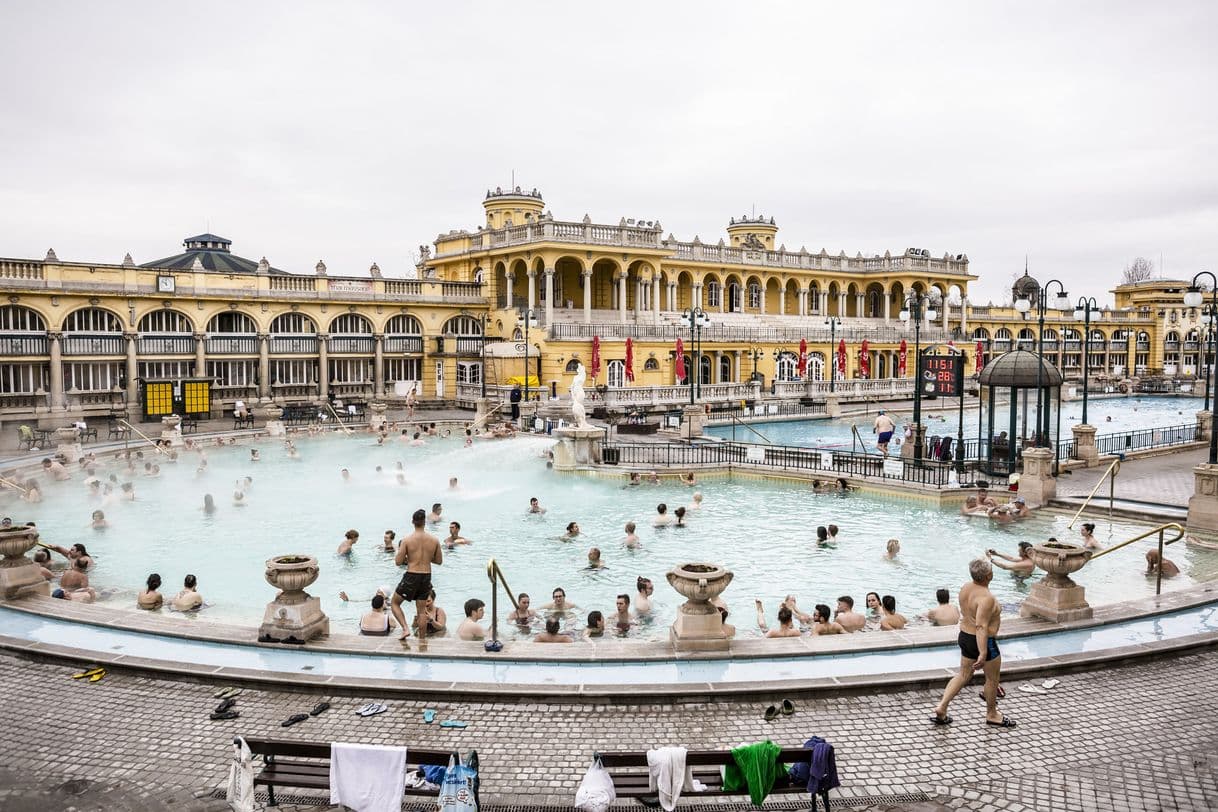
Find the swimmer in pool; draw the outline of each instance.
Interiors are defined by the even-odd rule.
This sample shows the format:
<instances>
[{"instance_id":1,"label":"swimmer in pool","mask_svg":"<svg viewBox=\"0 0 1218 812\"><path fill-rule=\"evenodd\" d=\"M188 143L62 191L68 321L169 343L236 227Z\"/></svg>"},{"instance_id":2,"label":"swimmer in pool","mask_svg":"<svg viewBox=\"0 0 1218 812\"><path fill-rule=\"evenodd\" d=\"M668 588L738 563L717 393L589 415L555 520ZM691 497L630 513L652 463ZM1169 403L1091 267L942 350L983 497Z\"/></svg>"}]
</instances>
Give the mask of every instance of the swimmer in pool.
<instances>
[{"instance_id":1,"label":"swimmer in pool","mask_svg":"<svg viewBox=\"0 0 1218 812\"><path fill-rule=\"evenodd\" d=\"M626 534L623 540L623 545L629 549L634 549L640 547L640 541L636 533L636 524L632 521L627 522L624 529Z\"/></svg>"},{"instance_id":2,"label":"swimmer in pool","mask_svg":"<svg viewBox=\"0 0 1218 812\"><path fill-rule=\"evenodd\" d=\"M640 575L636 581L636 588L637 592L635 600L635 610L637 614L643 614L650 613L652 609L652 599L651 597L654 592L654 586L651 580Z\"/></svg>"}]
</instances>

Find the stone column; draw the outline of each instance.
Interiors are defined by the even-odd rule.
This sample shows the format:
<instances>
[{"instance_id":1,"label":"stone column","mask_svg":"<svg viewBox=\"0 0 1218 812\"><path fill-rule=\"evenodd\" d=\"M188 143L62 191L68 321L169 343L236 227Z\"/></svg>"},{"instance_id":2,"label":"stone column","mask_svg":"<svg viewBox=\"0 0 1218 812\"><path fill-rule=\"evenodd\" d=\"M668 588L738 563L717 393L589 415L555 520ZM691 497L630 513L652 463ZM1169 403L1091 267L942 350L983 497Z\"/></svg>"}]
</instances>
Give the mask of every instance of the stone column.
<instances>
[{"instance_id":1,"label":"stone column","mask_svg":"<svg viewBox=\"0 0 1218 812\"><path fill-rule=\"evenodd\" d=\"M528 282L528 295L527 306L528 310L536 310L536 272L532 269L527 270Z\"/></svg>"},{"instance_id":2,"label":"stone column","mask_svg":"<svg viewBox=\"0 0 1218 812\"><path fill-rule=\"evenodd\" d=\"M963 295L961 296L961 315L960 328L962 336L967 336L968 318L968 297Z\"/></svg>"},{"instance_id":3,"label":"stone column","mask_svg":"<svg viewBox=\"0 0 1218 812\"><path fill-rule=\"evenodd\" d=\"M741 364L742 354L740 350L735 350L733 353L734 382L739 382L742 380L741 375Z\"/></svg>"},{"instance_id":4,"label":"stone column","mask_svg":"<svg viewBox=\"0 0 1218 812\"><path fill-rule=\"evenodd\" d=\"M506 288L504 301L505 307L515 307L514 298L514 282L515 276L513 272L505 272L505 284Z\"/></svg>"},{"instance_id":5,"label":"stone column","mask_svg":"<svg viewBox=\"0 0 1218 812\"><path fill-rule=\"evenodd\" d=\"M61 410L65 408L64 393L64 373L61 346L62 333L58 332L48 332L50 351L50 406L52 410Z\"/></svg>"},{"instance_id":6,"label":"stone column","mask_svg":"<svg viewBox=\"0 0 1218 812\"><path fill-rule=\"evenodd\" d=\"M820 302L819 305L819 314L828 317L828 295L827 291L822 291L819 295Z\"/></svg>"},{"instance_id":7,"label":"stone column","mask_svg":"<svg viewBox=\"0 0 1218 812\"><path fill-rule=\"evenodd\" d=\"M1088 468L1097 466L1099 462L1098 450L1095 441L1097 429L1093 426L1085 424L1076 424L1072 428L1075 444L1074 458L1085 462Z\"/></svg>"},{"instance_id":8,"label":"stone column","mask_svg":"<svg viewBox=\"0 0 1218 812\"><path fill-rule=\"evenodd\" d=\"M882 312L884 321L889 322L891 318L891 292L886 291L883 295L883 310Z\"/></svg>"},{"instance_id":9,"label":"stone column","mask_svg":"<svg viewBox=\"0 0 1218 812\"><path fill-rule=\"evenodd\" d=\"M545 278L544 282L545 288L545 323L547 327L553 323L554 289L554 277L555 269L547 267L544 271Z\"/></svg>"},{"instance_id":10,"label":"stone column","mask_svg":"<svg viewBox=\"0 0 1218 812\"><path fill-rule=\"evenodd\" d=\"M624 325L627 321L627 291L626 287L627 275L625 272L618 274L618 298L619 320Z\"/></svg>"},{"instance_id":11,"label":"stone column","mask_svg":"<svg viewBox=\"0 0 1218 812\"><path fill-rule=\"evenodd\" d=\"M703 306L703 288L702 283L693 283L691 289L691 308Z\"/></svg>"},{"instance_id":12,"label":"stone column","mask_svg":"<svg viewBox=\"0 0 1218 812\"><path fill-rule=\"evenodd\" d=\"M584 324L592 324L592 271L582 271L582 277L584 284L583 291Z\"/></svg>"},{"instance_id":13,"label":"stone column","mask_svg":"<svg viewBox=\"0 0 1218 812\"><path fill-rule=\"evenodd\" d=\"M1218 465L1201 464L1194 468L1195 482L1195 491L1189 501L1187 519L1188 529L1218 533Z\"/></svg>"},{"instance_id":14,"label":"stone column","mask_svg":"<svg viewBox=\"0 0 1218 812\"><path fill-rule=\"evenodd\" d=\"M845 318L847 311L847 293L839 293L838 300L838 318Z\"/></svg>"},{"instance_id":15,"label":"stone column","mask_svg":"<svg viewBox=\"0 0 1218 812\"><path fill-rule=\"evenodd\" d=\"M124 336L127 340L126 357L126 376L127 380L126 391L126 397L128 405L134 405L138 398L138 389L137 380L138 376L137 333L125 333Z\"/></svg>"},{"instance_id":16,"label":"stone column","mask_svg":"<svg viewBox=\"0 0 1218 812\"><path fill-rule=\"evenodd\" d=\"M269 334L259 333L256 337L259 355L258 363L259 381L259 398L264 401L269 400L271 396L271 384L269 374Z\"/></svg>"},{"instance_id":17,"label":"stone column","mask_svg":"<svg viewBox=\"0 0 1218 812\"><path fill-rule=\"evenodd\" d=\"M383 345L383 334L374 334L374 371L373 376L374 390L374 396L378 398L384 397L385 393L384 380Z\"/></svg>"},{"instance_id":18,"label":"stone column","mask_svg":"<svg viewBox=\"0 0 1218 812\"><path fill-rule=\"evenodd\" d=\"M798 289L798 316L806 316L808 313L808 290L805 286Z\"/></svg>"},{"instance_id":19,"label":"stone column","mask_svg":"<svg viewBox=\"0 0 1218 812\"><path fill-rule=\"evenodd\" d=\"M651 290L651 304L653 324L658 324L660 319L660 284L658 274L653 276Z\"/></svg>"},{"instance_id":20,"label":"stone column","mask_svg":"<svg viewBox=\"0 0 1218 812\"><path fill-rule=\"evenodd\" d=\"M784 286L779 291L778 302L779 308L777 313L781 316L785 315L785 301L786 287Z\"/></svg>"},{"instance_id":21,"label":"stone column","mask_svg":"<svg viewBox=\"0 0 1218 812\"><path fill-rule=\"evenodd\" d=\"M941 315L942 327L945 332L948 330L949 324L948 320L949 310L948 301L947 303L946 296L940 303L942 312Z\"/></svg>"},{"instance_id":22,"label":"stone column","mask_svg":"<svg viewBox=\"0 0 1218 812\"><path fill-rule=\"evenodd\" d=\"M760 289L759 306L760 304L759 310L760 314L765 315L767 311L767 288L763 283Z\"/></svg>"},{"instance_id":23,"label":"stone column","mask_svg":"<svg viewBox=\"0 0 1218 812\"><path fill-rule=\"evenodd\" d=\"M195 377L207 377L206 337L206 333L195 333L195 368L194 373Z\"/></svg>"},{"instance_id":24,"label":"stone column","mask_svg":"<svg viewBox=\"0 0 1218 812\"><path fill-rule=\"evenodd\" d=\"M1053 450L1046 448L1029 448L1023 452L1023 472L1018 484L1018 494L1024 498L1029 508L1042 507L1056 496L1056 481L1052 469L1054 457Z\"/></svg>"},{"instance_id":25,"label":"stone column","mask_svg":"<svg viewBox=\"0 0 1218 812\"><path fill-rule=\"evenodd\" d=\"M859 317L863 317L865 314L865 294L856 294L856 313Z\"/></svg>"},{"instance_id":26,"label":"stone column","mask_svg":"<svg viewBox=\"0 0 1218 812\"><path fill-rule=\"evenodd\" d=\"M329 394L328 346L328 334L317 334L319 361L318 377L319 393L319 397L323 400L328 400Z\"/></svg>"}]
</instances>

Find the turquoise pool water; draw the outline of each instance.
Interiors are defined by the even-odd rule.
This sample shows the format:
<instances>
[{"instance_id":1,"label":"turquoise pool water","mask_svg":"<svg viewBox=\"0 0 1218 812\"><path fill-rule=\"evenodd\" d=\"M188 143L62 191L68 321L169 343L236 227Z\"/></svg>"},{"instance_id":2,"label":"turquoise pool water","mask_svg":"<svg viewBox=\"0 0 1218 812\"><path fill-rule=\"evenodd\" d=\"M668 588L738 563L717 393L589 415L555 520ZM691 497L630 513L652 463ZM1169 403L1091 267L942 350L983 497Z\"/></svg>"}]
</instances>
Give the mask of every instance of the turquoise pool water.
<instances>
[{"instance_id":1,"label":"turquoise pool water","mask_svg":"<svg viewBox=\"0 0 1218 812\"><path fill-rule=\"evenodd\" d=\"M633 638L663 639L681 598L666 584L665 573L680 561L720 561L736 574L724 597L741 636L756 635L754 598L762 598L771 625L780 599L795 593L804 612L849 594L861 608L868 590L896 596L899 610L911 618L933 605L936 588L955 590L967 578L966 563L990 546L1012 553L1020 539L1072 538L1063 517L1045 516L1002 527L916 502L863 496L816 495L797 483L710 479L700 485L705 507L691 513L688 528L652 528L657 503L688 505L694 490L674 483L626 488L617 480L554 474L541 458L551 442L537 438L482 442L467 450L458 439L436 440L419 449L395 441L383 447L363 434L296 439L302 458L289 459L279 443L268 440L208 451L209 466L200 476L195 455L184 451L180 463L163 465L160 479L134 478L136 501L105 503L91 500L81 480L47 484L43 504L6 503L3 514L38 522L44 541L65 546L82 541L97 560L91 579L105 603L131 608L148 572L161 574L167 599L191 572L209 606L192 617L256 625L275 591L263 579L264 561L275 554L302 553L318 557L322 574L310 591L320 597L334 629L352 628L378 586L396 586L400 573L380 546L383 530L406 531L412 511L442 501L445 524L431 529L442 536L451 517L473 543L448 553L433 577L439 600L455 629L467 597L491 601L485 562L496 557L513 589L532 594L535 607L548 602L553 587L562 586L579 611L566 622L579 629L589 609L611 612L617 593L634 594L637 575L655 581L654 611L626 633ZM1078 576L1096 605L1154 593L1138 549L1097 560ZM1214 577L1214 555L1179 544L1169 554L1185 571L1167 589ZM999 572L993 587L1003 603L1014 606L1031 585ZM1104 543L1133 536L1141 529L1125 522L1102 522L1095 532ZM839 524L841 540L836 549L818 549L813 542L816 525ZM642 546L634 551L622 547L624 523L637 521ZM335 554L348 527L362 536L350 558ZM236 480L254 477L243 507L231 501ZM112 525L103 531L88 528L89 514L100 506ZM888 537L900 538L902 550L895 561L882 556ZM577 521L583 532L574 542L560 539L568 522ZM590 547L600 547L606 567L587 568ZM533 495L549 510L543 517L525 513ZM200 510L205 492L214 495L219 509L210 515ZM400 486L392 473L400 460L408 482ZM258 447L263 460L250 462L250 447ZM98 471L104 477L123 472L113 466ZM459 478L459 490L447 490L452 475ZM340 478L342 466L351 469L350 482ZM351 603L339 601L339 591L350 593Z\"/></svg>"},{"instance_id":2,"label":"turquoise pool water","mask_svg":"<svg viewBox=\"0 0 1218 812\"><path fill-rule=\"evenodd\" d=\"M533 685L611 685L724 683L862 676L958 667L960 651L954 646L937 646L818 657L814 656L684 661L613 661L584 663L530 662L485 655L469 659L375 656L219 644L202 641L160 637L137 632L66 622L0 608L0 623L7 634L29 640L183 663L331 676L450 682ZM1103 626L1001 641L1004 662L1009 663L1170 639L1218 630L1218 612L1212 604L1160 616L1130 620Z\"/></svg>"},{"instance_id":3,"label":"turquoise pool water","mask_svg":"<svg viewBox=\"0 0 1218 812\"><path fill-rule=\"evenodd\" d=\"M1130 396L1089 400L1088 419L1100 435L1156 427L1166 427L1193 423L1203 403L1202 398ZM852 445L852 426L856 426L871 450L875 451L873 428L875 411L873 407L867 415L836 419L795 420L752 424L754 429L774 444L810 447L833 447L850 449ZM954 401L927 401L931 408L923 413L928 435L956 435L960 418ZM708 428L707 434L745 442L761 442L755 433L739 426L721 425ZM1062 403L1061 435L1063 439L1071 439L1070 427L1081 421L1082 401ZM971 406L965 401L963 438L975 442L978 436L978 410L975 400ZM900 425L912 422L912 403L887 412ZM1005 404L997 409L995 432L1009 430L1009 413ZM1028 399L1028 433L1032 433L1035 417L1035 398L1033 392ZM1022 433L1024 422L1021 398L1016 425ZM1056 404L1051 404L1053 416L1051 420L1052 431L1056 432ZM988 421L982 409L982 426L988 430ZM948 402L952 407L940 410Z\"/></svg>"}]
</instances>

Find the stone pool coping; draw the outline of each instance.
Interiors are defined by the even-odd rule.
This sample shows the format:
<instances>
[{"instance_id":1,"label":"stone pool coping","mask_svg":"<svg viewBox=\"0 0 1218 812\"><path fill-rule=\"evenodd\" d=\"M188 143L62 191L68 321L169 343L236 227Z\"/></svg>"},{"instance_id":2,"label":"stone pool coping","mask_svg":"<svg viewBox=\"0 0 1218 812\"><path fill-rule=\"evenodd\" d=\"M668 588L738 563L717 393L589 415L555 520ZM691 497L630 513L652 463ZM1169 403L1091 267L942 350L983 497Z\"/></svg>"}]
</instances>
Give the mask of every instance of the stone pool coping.
<instances>
[{"instance_id":1,"label":"stone pool coping","mask_svg":"<svg viewBox=\"0 0 1218 812\"><path fill-rule=\"evenodd\" d=\"M582 699L637 701L643 697L740 696L765 691L853 690L886 688L940 682L955 672L953 668L808 679L720 683L694 682L675 684L507 684L449 681L371 679L203 665L85 649L0 635L0 649L24 654L201 678L246 681L287 686L395 693L506 698L536 696ZM480 643L440 639L429 642L427 652L419 652L413 638L407 656L424 658L501 660L560 664L781 658L835 654L854 654L909 648L941 646L955 642L957 627L924 627L895 632L850 634L824 638L750 639L733 641L728 652L676 652L666 643L609 641L561 645L508 641L500 654L487 654ZM131 631L262 648L285 648L276 644L257 643L256 628L165 617L100 606L76 604L40 597L0 604L6 608L42 616ZM1182 610L1218 602L1218 583L1210 582L1177 592L1096 608L1093 619L1059 624L1037 619L1006 619L1001 639L1089 628ZM1208 632L1171 639L1013 662L1004 667L1004 675L1015 677L1094 667L1104 663L1218 645L1218 632ZM397 640L337 634L291 650L372 656L404 656Z\"/></svg>"}]
</instances>

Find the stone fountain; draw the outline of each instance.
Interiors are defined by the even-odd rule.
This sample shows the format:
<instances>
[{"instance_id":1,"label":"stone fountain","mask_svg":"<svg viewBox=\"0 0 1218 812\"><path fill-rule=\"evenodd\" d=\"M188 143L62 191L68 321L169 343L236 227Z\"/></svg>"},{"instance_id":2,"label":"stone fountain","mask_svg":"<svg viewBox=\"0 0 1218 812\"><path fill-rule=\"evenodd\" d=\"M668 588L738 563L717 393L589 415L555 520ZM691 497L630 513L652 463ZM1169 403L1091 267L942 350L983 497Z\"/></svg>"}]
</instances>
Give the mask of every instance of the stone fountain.
<instances>
[{"instance_id":1,"label":"stone fountain","mask_svg":"<svg viewBox=\"0 0 1218 812\"><path fill-rule=\"evenodd\" d=\"M161 417L162 426L161 441L168 441L169 445L173 447L178 447L184 445L181 429L181 416L174 414Z\"/></svg>"},{"instance_id":2,"label":"stone fountain","mask_svg":"<svg viewBox=\"0 0 1218 812\"><path fill-rule=\"evenodd\" d=\"M372 429L379 432L387 426L387 422L386 412L388 407L386 403L379 401L374 401L368 406L371 413L369 420L369 424Z\"/></svg>"},{"instance_id":3,"label":"stone fountain","mask_svg":"<svg viewBox=\"0 0 1218 812\"><path fill-rule=\"evenodd\" d=\"M1069 576L1080 569L1092 558L1093 552L1078 545L1055 542L1049 542L1032 546L1028 554L1036 566L1048 574L1032 586L1028 597L1023 603L1019 614L1024 617L1040 617L1056 622L1067 622L1092 618L1092 609L1085 599L1085 588L1072 580Z\"/></svg>"},{"instance_id":4,"label":"stone fountain","mask_svg":"<svg viewBox=\"0 0 1218 812\"><path fill-rule=\"evenodd\" d=\"M601 461L601 443L604 437L604 431L589 424L586 413L584 383L586 379L586 371L583 365L579 364L570 388L569 412L571 425L558 429L553 433L560 439L554 449L554 470L572 470L579 467L597 464ZM562 408L561 414L556 412L552 419L566 415L567 408L552 402L539 408Z\"/></svg>"},{"instance_id":5,"label":"stone fountain","mask_svg":"<svg viewBox=\"0 0 1218 812\"><path fill-rule=\"evenodd\" d=\"M305 592L305 588L315 582L320 572L316 557L297 555L282 555L266 561L265 578L269 584L281 590L274 600L268 604L259 631L259 642L268 642L301 644L329 632L328 618L321 610L320 599Z\"/></svg>"},{"instance_id":6,"label":"stone fountain","mask_svg":"<svg viewBox=\"0 0 1218 812\"><path fill-rule=\"evenodd\" d=\"M281 418L285 410L280 406L275 404L270 404L261 408L266 420L265 428L269 437L282 437L286 435L286 430Z\"/></svg>"},{"instance_id":7,"label":"stone fountain","mask_svg":"<svg viewBox=\"0 0 1218 812\"><path fill-rule=\"evenodd\" d=\"M677 617L671 628L670 638L676 649L704 651L727 650L731 643L724 630L721 614L713 602L727 588L735 574L717 565L703 562L692 562L679 565L665 574L669 583L679 594L686 598L686 602L679 607Z\"/></svg>"},{"instance_id":8,"label":"stone fountain","mask_svg":"<svg viewBox=\"0 0 1218 812\"><path fill-rule=\"evenodd\" d=\"M35 528L14 526L6 530L0 530L0 554L4 555L0 563L0 600L12 600L28 595L40 594L45 596L50 594L49 583L42 577L40 567L25 554L37 544L39 535Z\"/></svg>"}]
</instances>

